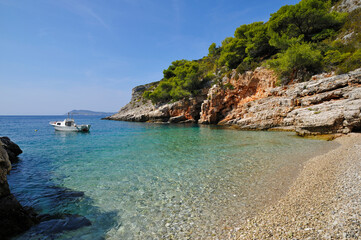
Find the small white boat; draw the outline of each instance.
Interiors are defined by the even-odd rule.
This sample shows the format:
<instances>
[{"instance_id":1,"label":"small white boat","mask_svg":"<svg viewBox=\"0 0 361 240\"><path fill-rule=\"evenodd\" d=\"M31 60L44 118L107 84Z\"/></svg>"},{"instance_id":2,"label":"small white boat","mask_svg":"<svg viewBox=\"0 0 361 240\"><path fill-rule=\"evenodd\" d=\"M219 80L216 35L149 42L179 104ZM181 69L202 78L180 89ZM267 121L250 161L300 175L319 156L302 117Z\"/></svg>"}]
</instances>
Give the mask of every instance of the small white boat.
<instances>
[{"instance_id":1,"label":"small white boat","mask_svg":"<svg viewBox=\"0 0 361 240\"><path fill-rule=\"evenodd\" d=\"M69 118L69 117L63 121L59 121L49 122L49 124L53 126L55 130L59 131L76 132L89 132L91 125L79 125L75 124L75 122L73 118Z\"/></svg>"}]
</instances>

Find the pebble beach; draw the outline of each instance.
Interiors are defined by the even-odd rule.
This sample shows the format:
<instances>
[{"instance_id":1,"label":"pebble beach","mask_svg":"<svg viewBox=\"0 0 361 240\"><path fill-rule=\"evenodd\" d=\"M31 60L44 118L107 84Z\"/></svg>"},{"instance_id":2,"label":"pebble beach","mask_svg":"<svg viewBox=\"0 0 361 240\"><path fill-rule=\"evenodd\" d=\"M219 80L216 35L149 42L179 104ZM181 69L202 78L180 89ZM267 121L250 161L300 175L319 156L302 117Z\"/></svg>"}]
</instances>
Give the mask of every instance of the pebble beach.
<instances>
[{"instance_id":1,"label":"pebble beach","mask_svg":"<svg viewBox=\"0 0 361 240\"><path fill-rule=\"evenodd\" d=\"M304 164L301 171L287 193L278 201L262 210L254 216L249 218L238 228L231 231L228 236L229 239L361 239L361 134L357 133L353 133L333 140L340 144L337 148L323 155L317 156L311 159Z\"/></svg>"}]
</instances>

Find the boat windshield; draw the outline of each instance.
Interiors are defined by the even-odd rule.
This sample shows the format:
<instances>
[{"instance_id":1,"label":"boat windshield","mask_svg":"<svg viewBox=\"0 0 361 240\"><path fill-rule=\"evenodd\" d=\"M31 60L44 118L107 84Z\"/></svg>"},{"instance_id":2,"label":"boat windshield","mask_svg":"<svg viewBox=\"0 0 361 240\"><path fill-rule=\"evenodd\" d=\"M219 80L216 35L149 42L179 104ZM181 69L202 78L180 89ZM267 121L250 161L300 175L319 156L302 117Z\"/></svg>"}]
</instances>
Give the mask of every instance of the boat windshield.
<instances>
[{"instance_id":1,"label":"boat windshield","mask_svg":"<svg viewBox=\"0 0 361 240\"><path fill-rule=\"evenodd\" d=\"M72 126L72 121L68 121L64 123L66 124L64 125L68 126Z\"/></svg>"}]
</instances>

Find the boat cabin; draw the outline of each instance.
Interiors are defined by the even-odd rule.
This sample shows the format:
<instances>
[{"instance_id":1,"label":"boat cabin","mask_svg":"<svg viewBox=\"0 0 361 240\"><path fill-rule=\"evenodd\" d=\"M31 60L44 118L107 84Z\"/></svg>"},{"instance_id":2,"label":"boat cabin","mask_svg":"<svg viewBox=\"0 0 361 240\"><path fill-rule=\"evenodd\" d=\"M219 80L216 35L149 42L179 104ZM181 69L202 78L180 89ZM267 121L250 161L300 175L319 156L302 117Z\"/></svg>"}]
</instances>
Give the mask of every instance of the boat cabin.
<instances>
[{"instance_id":1,"label":"boat cabin","mask_svg":"<svg viewBox=\"0 0 361 240\"><path fill-rule=\"evenodd\" d=\"M67 127L75 126L75 123L73 119L65 119L64 121L60 122L61 121L55 122L57 126L69 126Z\"/></svg>"},{"instance_id":2,"label":"boat cabin","mask_svg":"<svg viewBox=\"0 0 361 240\"><path fill-rule=\"evenodd\" d=\"M74 120L72 119L66 119L65 122L65 126L74 126Z\"/></svg>"}]
</instances>

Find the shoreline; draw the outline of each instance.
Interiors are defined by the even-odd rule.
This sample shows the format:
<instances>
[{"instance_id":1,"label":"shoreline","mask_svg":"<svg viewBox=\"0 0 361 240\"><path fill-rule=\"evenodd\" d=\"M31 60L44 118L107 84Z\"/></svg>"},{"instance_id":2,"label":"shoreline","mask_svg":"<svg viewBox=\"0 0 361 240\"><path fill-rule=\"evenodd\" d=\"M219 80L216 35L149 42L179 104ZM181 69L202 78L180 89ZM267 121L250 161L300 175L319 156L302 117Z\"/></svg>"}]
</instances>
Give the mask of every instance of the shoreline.
<instances>
[{"instance_id":1,"label":"shoreline","mask_svg":"<svg viewBox=\"0 0 361 240\"><path fill-rule=\"evenodd\" d=\"M361 235L360 223L361 221L361 200L358 195L361 191L361 133L353 133L336 139L335 141L340 144L336 149L330 151L325 154L316 156L306 161L295 180L287 192L279 200L272 204L267 206L253 217L248 218L237 228L230 231L228 235L230 239L345 239L358 239Z\"/></svg>"},{"instance_id":2,"label":"shoreline","mask_svg":"<svg viewBox=\"0 0 361 240\"><path fill-rule=\"evenodd\" d=\"M251 128L240 128L236 125L214 124L204 124L196 122L184 122L176 123L170 122L148 121L132 121L117 119L111 119L107 117L99 119L101 120L115 121L124 122L136 123L155 124L166 125L183 126L181 125L189 126L193 125L200 126L208 126L220 128L225 129L241 131L252 131L257 132L261 131L268 132L288 132L295 133L296 136L304 138L319 140L333 141L335 139L346 135L343 133L322 133L324 132L316 133L309 133L303 132L301 133L296 130L296 126L276 127L267 128L263 129ZM355 132L350 132L353 133Z\"/></svg>"},{"instance_id":3,"label":"shoreline","mask_svg":"<svg viewBox=\"0 0 361 240\"><path fill-rule=\"evenodd\" d=\"M258 68L240 75L235 69L230 76L225 77L222 81L233 84L234 89L224 89L220 84L204 87L200 93L190 98L186 98L175 102L165 102L154 104L149 100L143 98L143 93L151 89L153 85L143 85L133 88L131 100L114 115L103 118L107 120L168 123L186 123L213 124L230 126L242 130L293 131L302 136L324 134L346 134L357 131L360 126L360 110L357 106L361 104L361 68L339 75L314 75L310 81L296 83L280 87L274 87L275 78L273 72L265 68Z\"/></svg>"}]
</instances>

